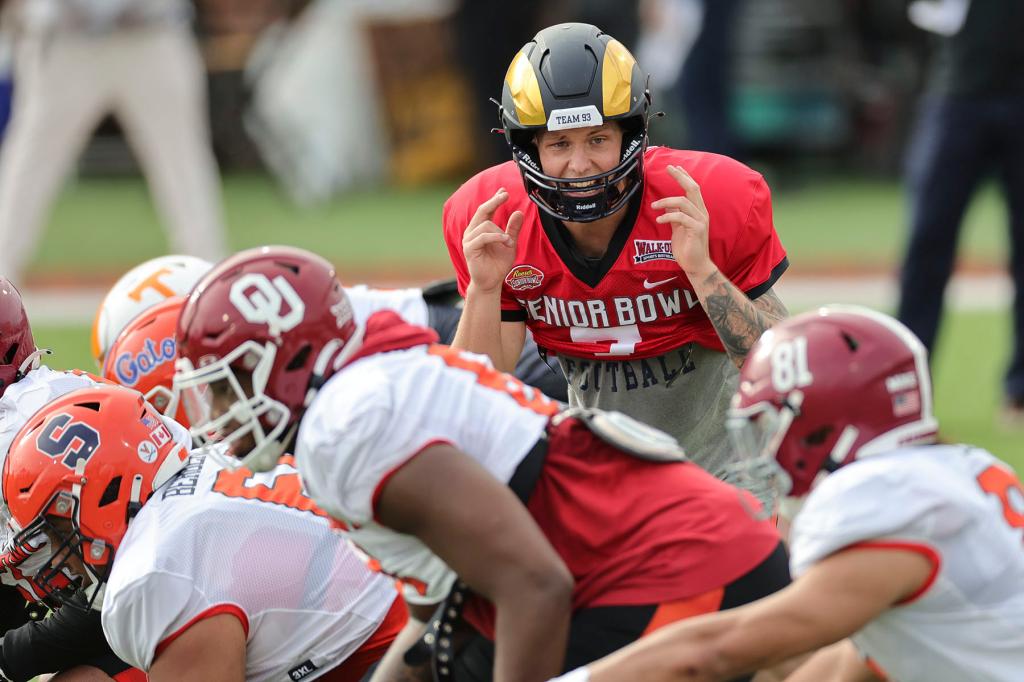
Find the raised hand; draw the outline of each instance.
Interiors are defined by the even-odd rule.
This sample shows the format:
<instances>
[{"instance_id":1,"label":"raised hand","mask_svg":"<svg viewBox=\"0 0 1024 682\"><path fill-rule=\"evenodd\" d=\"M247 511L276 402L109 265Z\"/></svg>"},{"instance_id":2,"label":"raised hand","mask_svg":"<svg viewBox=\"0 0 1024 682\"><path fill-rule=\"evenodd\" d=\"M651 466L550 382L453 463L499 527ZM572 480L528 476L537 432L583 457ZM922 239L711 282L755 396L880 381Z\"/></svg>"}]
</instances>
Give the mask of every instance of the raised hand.
<instances>
[{"instance_id":1,"label":"raised hand","mask_svg":"<svg viewBox=\"0 0 1024 682\"><path fill-rule=\"evenodd\" d=\"M514 264L517 238L525 218L521 211L515 211L509 216L506 226L502 228L493 221L494 211L508 200L510 194L502 187L489 199L479 206L464 233L462 242L463 250L471 280L471 286L485 292L500 288L505 277Z\"/></svg>"},{"instance_id":2,"label":"raised hand","mask_svg":"<svg viewBox=\"0 0 1024 682\"><path fill-rule=\"evenodd\" d=\"M665 210L664 214L656 218L657 223L669 223L672 227L672 245L675 259L691 281L706 278L717 269L710 257L708 244L709 236L709 215L703 200L698 184L682 167L669 165L666 170L678 183L684 192L683 196L666 197L653 202L652 208Z\"/></svg>"}]
</instances>

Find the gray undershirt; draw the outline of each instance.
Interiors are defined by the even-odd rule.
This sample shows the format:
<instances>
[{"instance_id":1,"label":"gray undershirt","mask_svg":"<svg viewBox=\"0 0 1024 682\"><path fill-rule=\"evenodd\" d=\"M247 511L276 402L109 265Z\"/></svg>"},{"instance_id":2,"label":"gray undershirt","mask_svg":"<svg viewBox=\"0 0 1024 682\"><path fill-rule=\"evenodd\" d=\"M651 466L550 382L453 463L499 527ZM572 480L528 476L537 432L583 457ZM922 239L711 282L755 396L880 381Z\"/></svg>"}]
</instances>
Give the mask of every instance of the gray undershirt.
<instances>
[{"instance_id":1,"label":"gray undershirt","mask_svg":"<svg viewBox=\"0 0 1024 682\"><path fill-rule=\"evenodd\" d=\"M559 361L568 380L570 405L620 411L673 435L683 446L689 458L711 474L724 480L736 458L725 428L725 420L731 399L738 385L738 369L725 353L690 343L662 355L646 359L597 361L559 355ZM746 480L738 483L765 501L766 491Z\"/></svg>"}]
</instances>

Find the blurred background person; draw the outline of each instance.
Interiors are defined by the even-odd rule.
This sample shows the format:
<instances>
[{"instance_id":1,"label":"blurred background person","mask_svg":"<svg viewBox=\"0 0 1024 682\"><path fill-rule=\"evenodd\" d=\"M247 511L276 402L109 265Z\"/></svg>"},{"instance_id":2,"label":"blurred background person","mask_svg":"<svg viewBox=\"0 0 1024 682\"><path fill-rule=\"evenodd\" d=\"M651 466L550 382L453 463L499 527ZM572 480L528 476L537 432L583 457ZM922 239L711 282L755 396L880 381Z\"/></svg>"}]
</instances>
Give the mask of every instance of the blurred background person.
<instances>
[{"instance_id":1,"label":"blurred background person","mask_svg":"<svg viewBox=\"0 0 1024 682\"><path fill-rule=\"evenodd\" d=\"M1001 185L1009 210L1010 253L1009 266L1014 286L1012 357L1004 377L1004 421L1024 426L1024 125L1024 3L1001 0L917 0L908 6L911 22L935 35L938 44L927 88L920 101L919 119L908 152L906 178L910 212L910 233L900 278L901 292L898 316L932 351L935 346L946 286L952 272L961 225L967 205L986 176L995 175Z\"/></svg>"},{"instance_id":2,"label":"blurred background person","mask_svg":"<svg viewBox=\"0 0 1024 682\"><path fill-rule=\"evenodd\" d=\"M192 6L185 0L10 0L5 6L4 21L14 38L15 62L13 112L0 155L0 271L18 282L44 227L48 210L72 166L104 114L113 113L125 132L146 175L157 208L168 230L171 249L214 261L226 252L220 205L218 172L210 147L204 66L191 29Z\"/></svg>"},{"instance_id":3,"label":"blurred background person","mask_svg":"<svg viewBox=\"0 0 1024 682\"><path fill-rule=\"evenodd\" d=\"M730 106L735 83L734 65L735 45L735 25L745 0L700 0L702 19L700 31L683 65L677 90L685 116L688 138L687 148L695 150L711 152L738 158L738 144L733 126Z\"/></svg>"}]
</instances>

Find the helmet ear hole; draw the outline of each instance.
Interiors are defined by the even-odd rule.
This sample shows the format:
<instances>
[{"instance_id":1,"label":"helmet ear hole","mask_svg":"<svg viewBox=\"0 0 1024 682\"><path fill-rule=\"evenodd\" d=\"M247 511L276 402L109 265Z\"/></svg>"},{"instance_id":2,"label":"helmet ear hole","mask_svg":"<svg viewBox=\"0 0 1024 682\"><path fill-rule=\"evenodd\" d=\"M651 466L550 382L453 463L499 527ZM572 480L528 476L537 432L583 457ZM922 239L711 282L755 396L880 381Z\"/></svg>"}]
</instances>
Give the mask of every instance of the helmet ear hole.
<instances>
[{"instance_id":1,"label":"helmet ear hole","mask_svg":"<svg viewBox=\"0 0 1024 682\"><path fill-rule=\"evenodd\" d=\"M843 331L841 335L844 341L851 352L856 352L859 346L859 342L851 335L847 332Z\"/></svg>"},{"instance_id":2,"label":"helmet ear hole","mask_svg":"<svg viewBox=\"0 0 1024 682\"><path fill-rule=\"evenodd\" d=\"M820 446L826 442L834 430L834 429L831 425L827 425L816 430L805 436L802 440L804 446Z\"/></svg>"},{"instance_id":3,"label":"helmet ear hole","mask_svg":"<svg viewBox=\"0 0 1024 682\"><path fill-rule=\"evenodd\" d=\"M17 354L19 347L19 343L13 343L9 348L2 361L2 364L12 365Z\"/></svg>"},{"instance_id":4,"label":"helmet ear hole","mask_svg":"<svg viewBox=\"0 0 1024 682\"><path fill-rule=\"evenodd\" d=\"M108 484L98 504L99 507L104 507L117 501L119 494L122 480L122 476L115 476Z\"/></svg>"},{"instance_id":5,"label":"helmet ear hole","mask_svg":"<svg viewBox=\"0 0 1024 682\"><path fill-rule=\"evenodd\" d=\"M285 370L290 372L304 368L312 350L311 345L305 344L292 358L286 366Z\"/></svg>"}]
</instances>

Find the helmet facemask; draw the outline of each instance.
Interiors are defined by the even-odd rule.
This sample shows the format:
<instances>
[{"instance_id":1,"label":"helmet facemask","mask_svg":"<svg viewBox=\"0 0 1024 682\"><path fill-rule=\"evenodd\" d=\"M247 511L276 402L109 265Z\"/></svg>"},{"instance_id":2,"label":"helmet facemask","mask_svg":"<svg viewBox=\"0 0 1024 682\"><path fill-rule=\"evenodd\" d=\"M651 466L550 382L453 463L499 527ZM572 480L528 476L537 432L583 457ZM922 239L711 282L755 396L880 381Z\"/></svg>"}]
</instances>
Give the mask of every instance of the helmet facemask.
<instances>
[{"instance_id":1,"label":"helmet facemask","mask_svg":"<svg viewBox=\"0 0 1024 682\"><path fill-rule=\"evenodd\" d=\"M577 178L561 178L544 173L540 165L538 148L535 141L538 131L532 129L506 130L506 137L522 176L529 198L544 212L561 221L581 223L592 222L613 215L622 209L642 186L643 170L643 155L647 145L647 126L645 120L630 119L616 121L623 133L621 161L612 169L595 175ZM593 193L586 196L572 196L582 190Z\"/></svg>"},{"instance_id":2,"label":"helmet facemask","mask_svg":"<svg viewBox=\"0 0 1024 682\"><path fill-rule=\"evenodd\" d=\"M780 408L766 402L761 402L742 409L732 408L726 421L726 429L733 446L735 462L725 478L731 483L747 490L766 490L765 498L770 502L761 516L766 517L771 515L788 495L793 487L793 480L777 461L776 456L794 420L798 416L802 395L799 391L794 391Z\"/></svg>"},{"instance_id":3,"label":"helmet facemask","mask_svg":"<svg viewBox=\"0 0 1024 682\"><path fill-rule=\"evenodd\" d=\"M175 419L179 402L175 393L167 387L162 385L157 385L144 394L145 399L162 414L172 419Z\"/></svg>"},{"instance_id":4,"label":"helmet facemask","mask_svg":"<svg viewBox=\"0 0 1024 682\"><path fill-rule=\"evenodd\" d=\"M291 412L285 405L266 394L267 383L277 354L277 347L271 342L261 345L253 340L241 344L224 357L195 368L187 358L178 358L174 380L174 392L184 405L191 426L189 431L208 455L223 466L233 469L244 466L254 471L266 471L273 468L284 451L294 429L290 428Z\"/></svg>"},{"instance_id":5,"label":"helmet facemask","mask_svg":"<svg viewBox=\"0 0 1024 682\"><path fill-rule=\"evenodd\" d=\"M30 553L33 560L41 557L42 561L23 562L19 567L31 580L43 599L62 606L85 612L102 607L103 592L114 563L115 548L101 539L91 537L82 532L79 520L79 497L75 494L60 490L37 519L15 535L12 542L16 551Z\"/></svg>"}]
</instances>

